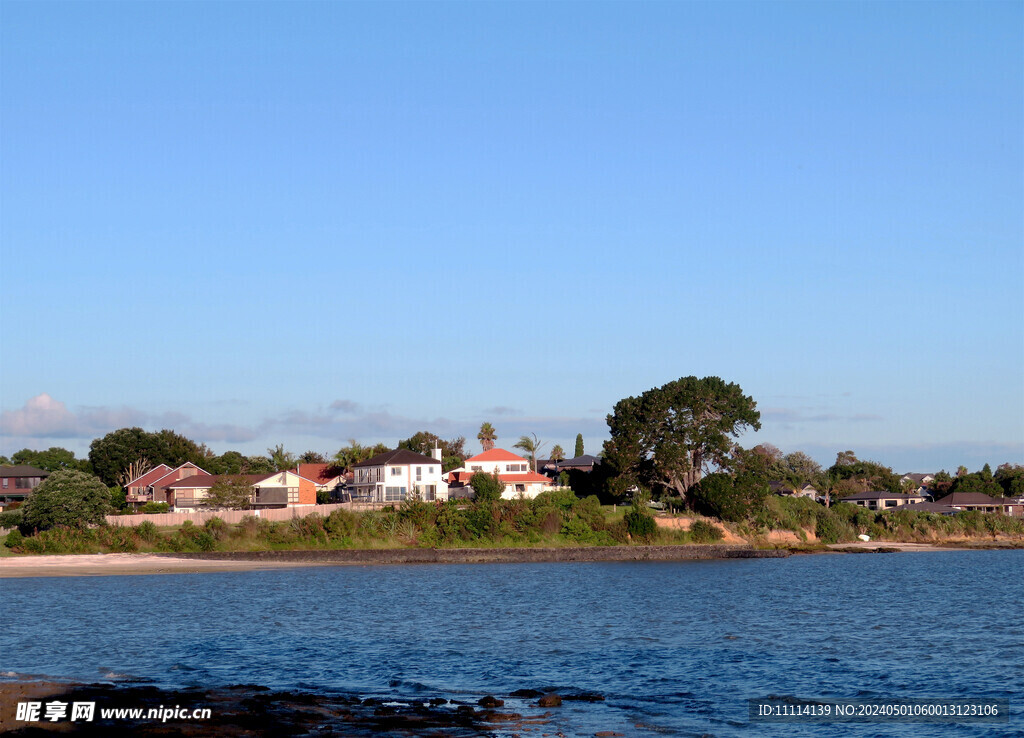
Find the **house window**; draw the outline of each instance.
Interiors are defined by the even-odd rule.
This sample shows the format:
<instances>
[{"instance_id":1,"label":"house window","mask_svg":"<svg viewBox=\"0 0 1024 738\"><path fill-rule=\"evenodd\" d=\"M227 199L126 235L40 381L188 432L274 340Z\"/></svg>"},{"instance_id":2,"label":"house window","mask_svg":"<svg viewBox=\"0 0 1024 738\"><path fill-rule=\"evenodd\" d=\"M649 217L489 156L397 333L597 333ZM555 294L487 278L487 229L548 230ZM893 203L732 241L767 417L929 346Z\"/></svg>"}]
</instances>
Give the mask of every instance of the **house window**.
<instances>
[{"instance_id":1,"label":"house window","mask_svg":"<svg viewBox=\"0 0 1024 738\"><path fill-rule=\"evenodd\" d=\"M895 500L885 500L885 507L888 508L892 508L897 507L899 501Z\"/></svg>"},{"instance_id":2,"label":"house window","mask_svg":"<svg viewBox=\"0 0 1024 738\"><path fill-rule=\"evenodd\" d=\"M400 501L406 498L406 487L385 487L385 494L384 501Z\"/></svg>"},{"instance_id":3,"label":"house window","mask_svg":"<svg viewBox=\"0 0 1024 738\"><path fill-rule=\"evenodd\" d=\"M3 478L2 483L2 488L4 489L8 489L9 485L9 478Z\"/></svg>"},{"instance_id":4,"label":"house window","mask_svg":"<svg viewBox=\"0 0 1024 738\"><path fill-rule=\"evenodd\" d=\"M288 503L299 503L299 494L297 489L292 488L288 490L287 497Z\"/></svg>"},{"instance_id":5,"label":"house window","mask_svg":"<svg viewBox=\"0 0 1024 738\"><path fill-rule=\"evenodd\" d=\"M382 481L383 471L383 467L377 467L376 470L376 481L378 482Z\"/></svg>"},{"instance_id":6,"label":"house window","mask_svg":"<svg viewBox=\"0 0 1024 738\"><path fill-rule=\"evenodd\" d=\"M434 501L436 498L436 485L430 484L432 485L426 485L424 489L424 501Z\"/></svg>"},{"instance_id":7,"label":"house window","mask_svg":"<svg viewBox=\"0 0 1024 738\"><path fill-rule=\"evenodd\" d=\"M523 484L516 484L515 487L515 491L518 493L525 493L525 485Z\"/></svg>"},{"instance_id":8,"label":"house window","mask_svg":"<svg viewBox=\"0 0 1024 738\"><path fill-rule=\"evenodd\" d=\"M419 467L416 467L416 481L422 481L422 467L417 466Z\"/></svg>"},{"instance_id":9,"label":"house window","mask_svg":"<svg viewBox=\"0 0 1024 738\"><path fill-rule=\"evenodd\" d=\"M401 468L399 467L391 467L391 476L400 476L401 474Z\"/></svg>"},{"instance_id":10,"label":"house window","mask_svg":"<svg viewBox=\"0 0 1024 738\"><path fill-rule=\"evenodd\" d=\"M482 466L471 466L471 471L474 472L478 472L482 471Z\"/></svg>"}]
</instances>

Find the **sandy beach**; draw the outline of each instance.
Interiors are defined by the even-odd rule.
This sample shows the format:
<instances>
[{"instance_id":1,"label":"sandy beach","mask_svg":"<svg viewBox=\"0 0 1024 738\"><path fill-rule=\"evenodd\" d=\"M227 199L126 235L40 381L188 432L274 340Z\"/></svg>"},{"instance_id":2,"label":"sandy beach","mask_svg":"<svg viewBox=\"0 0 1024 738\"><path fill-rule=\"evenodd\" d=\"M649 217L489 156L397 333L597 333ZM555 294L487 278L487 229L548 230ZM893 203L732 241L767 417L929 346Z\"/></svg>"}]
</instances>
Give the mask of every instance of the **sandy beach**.
<instances>
[{"instance_id":1,"label":"sandy beach","mask_svg":"<svg viewBox=\"0 0 1024 738\"><path fill-rule=\"evenodd\" d=\"M243 571L313 566L427 564L584 562L605 561L666 561L735 558L775 558L790 555L784 550L757 550L751 546L711 545L580 547L550 548L474 548L432 549L416 548L394 549L228 552L169 554L123 554L42 555L0 558L0 578L55 576L95 576Z\"/></svg>"},{"instance_id":2,"label":"sandy beach","mask_svg":"<svg viewBox=\"0 0 1024 738\"><path fill-rule=\"evenodd\" d=\"M198 573L226 571L241 571L263 569L275 569L316 564L310 563L292 563L275 561L231 560L211 560L171 557L155 554L112 554L48 555L0 558L0 578L25 577L136 575L145 574Z\"/></svg>"}]
</instances>

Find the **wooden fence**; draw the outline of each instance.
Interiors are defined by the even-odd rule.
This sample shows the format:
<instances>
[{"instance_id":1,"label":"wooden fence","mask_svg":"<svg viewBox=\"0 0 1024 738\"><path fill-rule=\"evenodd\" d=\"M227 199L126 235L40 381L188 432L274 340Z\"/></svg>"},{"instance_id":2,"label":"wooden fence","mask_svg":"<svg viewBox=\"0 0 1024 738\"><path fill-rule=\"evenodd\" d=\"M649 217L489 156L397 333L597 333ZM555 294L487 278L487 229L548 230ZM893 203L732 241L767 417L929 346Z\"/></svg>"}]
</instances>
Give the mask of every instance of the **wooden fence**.
<instances>
[{"instance_id":1,"label":"wooden fence","mask_svg":"<svg viewBox=\"0 0 1024 738\"><path fill-rule=\"evenodd\" d=\"M351 503L339 503L337 504L313 505L298 507L243 510L230 510L168 513L120 515L109 515L105 518L110 525L132 527L140 525L143 521L149 521L158 526L181 526L186 520L200 526L210 518L217 517L228 523L237 523L247 516L253 516L272 521L280 521L303 517L315 513L325 516L338 509L356 510L369 508Z\"/></svg>"}]
</instances>

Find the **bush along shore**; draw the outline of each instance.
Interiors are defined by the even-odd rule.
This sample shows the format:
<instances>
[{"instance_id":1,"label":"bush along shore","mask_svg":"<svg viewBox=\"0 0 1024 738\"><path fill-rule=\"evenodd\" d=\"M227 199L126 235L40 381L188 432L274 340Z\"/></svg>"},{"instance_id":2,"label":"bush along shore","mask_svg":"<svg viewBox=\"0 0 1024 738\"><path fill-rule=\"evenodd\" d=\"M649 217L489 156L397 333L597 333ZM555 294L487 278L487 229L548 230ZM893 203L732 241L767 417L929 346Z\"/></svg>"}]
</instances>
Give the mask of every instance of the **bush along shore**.
<instances>
[{"instance_id":1,"label":"bush along shore","mask_svg":"<svg viewBox=\"0 0 1024 738\"><path fill-rule=\"evenodd\" d=\"M901 510L876 512L842 503L826 508L808 499L772 497L751 517L729 523L697 517L655 519L644 507L602 508L596 497L578 498L569 490L557 490L540 495L532 500L506 500L436 504L409 501L393 509L358 513L339 509L324 517L316 513L276 523L250 515L234 526L214 517L200 526L187 522L179 527L161 529L146 521L135 527L59 525L42 531L12 530L5 539L5 551L17 554L119 553L146 552L176 554L294 551L544 549L690 546L724 543L759 548L811 549L857 541L862 534L874 541L937 543L949 541L1001 541L1024 545L1024 519L968 511L949 516ZM550 552L545 560L559 560ZM407 557L389 560L420 560ZM645 558L621 555L617 558Z\"/></svg>"},{"instance_id":2,"label":"bush along shore","mask_svg":"<svg viewBox=\"0 0 1024 738\"><path fill-rule=\"evenodd\" d=\"M146 521L134 527L106 526L58 526L40 531L16 530L7 535L6 545L12 552L33 554L162 552L167 553L252 551L387 549L412 548L550 548L637 545L671 545L718 542L724 535L716 525L698 525L689 530L667 530L658 527L649 512L641 508L602 508L596 497L580 499L569 490L558 490L538 495L535 499L482 501L469 504L452 501L443 504L406 502L395 508L368 512L336 510L326 517L315 513L278 523L251 516L232 526L215 517L198 526L188 522L176 528L159 528Z\"/></svg>"}]
</instances>

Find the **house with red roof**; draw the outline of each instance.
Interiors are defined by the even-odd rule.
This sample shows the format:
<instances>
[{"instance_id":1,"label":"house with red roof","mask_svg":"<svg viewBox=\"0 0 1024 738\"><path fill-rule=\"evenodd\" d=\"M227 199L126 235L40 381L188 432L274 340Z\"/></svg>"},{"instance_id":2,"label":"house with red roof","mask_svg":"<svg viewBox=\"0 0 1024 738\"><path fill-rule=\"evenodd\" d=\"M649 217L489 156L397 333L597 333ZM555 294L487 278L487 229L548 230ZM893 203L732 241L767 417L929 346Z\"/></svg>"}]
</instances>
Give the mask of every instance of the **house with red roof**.
<instances>
[{"instance_id":1,"label":"house with red roof","mask_svg":"<svg viewBox=\"0 0 1024 738\"><path fill-rule=\"evenodd\" d=\"M463 467L449 472L448 483L452 486L466 486L476 472L495 473L504 484L506 488L501 496L505 499L515 499L520 497L531 498L552 487L552 480L548 477L533 471L528 460L504 449L494 448L465 460Z\"/></svg>"},{"instance_id":2,"label":"house with red roof","mask_svg":"<svg viewBox=\"0 0 1024 738\"><path fill-rule=\"evenodd\" d=\"M168 488L171 483L200 474L209 476L207 472L191 462L187 462L173 469L165 464L161 464L151 469L125 485L126 499L129 504L137 507L150 502L157 502L172 503L168 497Z\"/></svg>"},{"instance_id":3,"label":"house with red roof","mask_svg":"<svg viewBox=\"0 0 1024 738\"><path fill-rule=\"evenodd\" d=\"M300 463L292 471L301 477L314 482L317 491L332 491L341 484L345 483L345 476L339 466L335 464L319 463Z\"/></svg>"}]
</instances>

